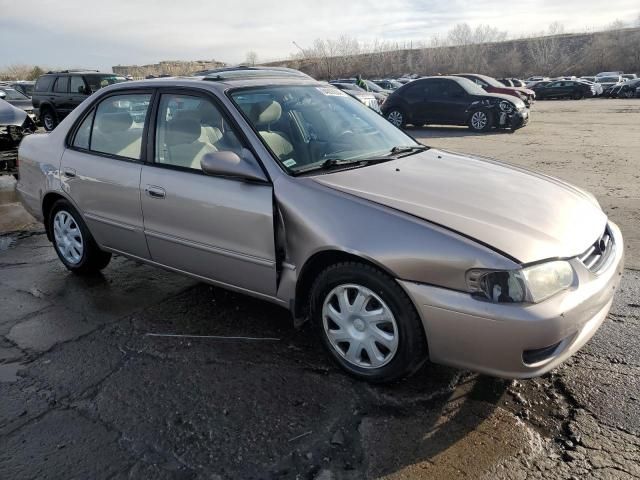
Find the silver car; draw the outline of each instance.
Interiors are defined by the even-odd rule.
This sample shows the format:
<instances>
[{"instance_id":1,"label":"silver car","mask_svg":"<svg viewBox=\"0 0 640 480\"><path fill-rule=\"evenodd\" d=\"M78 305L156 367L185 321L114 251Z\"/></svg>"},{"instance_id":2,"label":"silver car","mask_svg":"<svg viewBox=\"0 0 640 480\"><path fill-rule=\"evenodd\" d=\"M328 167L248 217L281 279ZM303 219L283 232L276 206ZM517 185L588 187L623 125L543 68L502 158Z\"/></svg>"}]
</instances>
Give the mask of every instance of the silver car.
<instances>
[{"instance_id":1,"label":"silver car","mask_svg":"<svg viewBox=\"0 0 640 480\"><path fill-rule=\"evenodd\" d=\"M567 359L589 340L606 317L622 273L624 245L619 228L607 218L593 196L562 181L493 160L457 154L423 146L358 101L326 83L268 71L260 75L181 79L175 78L123 83L100 90L75 109L51 134L25 137L19 149L20 180L17 189L26 208L42 221L60 259L68 269L79 274L104 269L114 252L278 304L290 310L295 319L310 319L330 356L346 371L367 381L392 381L414 372L427 360L504 377L531 377L545 373Z\"/></svg>"}]
</instances>

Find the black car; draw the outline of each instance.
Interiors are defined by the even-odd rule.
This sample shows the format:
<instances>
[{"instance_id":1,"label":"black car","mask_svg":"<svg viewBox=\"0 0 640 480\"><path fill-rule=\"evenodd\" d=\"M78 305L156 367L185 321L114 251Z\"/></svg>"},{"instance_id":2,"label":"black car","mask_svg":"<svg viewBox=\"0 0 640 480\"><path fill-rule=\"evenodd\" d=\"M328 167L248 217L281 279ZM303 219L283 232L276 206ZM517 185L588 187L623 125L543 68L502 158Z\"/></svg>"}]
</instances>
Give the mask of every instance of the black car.
<instances>
[{"instance_id":1,"label":"black car","mask_svg":"<svg viewBox=\"0 0 640 480\"><path fill-rule=\"evenodd\" d=\"M636 97L636 92L639 87L640 89L640 79L633 79L620 84L611 89L608 95L615 98L632 98Z\"/></svg>"},{"instance_id":2,"label":"black car","mask_svg":"<svg viewBox=\"0 0 640 480\"><path fill-rule=\"evenodd\" d=\"M112 84L126 81L125 77L119 76L109 73L104 73L93 71L68 71L50 72L39 77L35 85L32 97L35 116L39 118L47 131L52 131L60 121L91 94L99 89Z\"/></svg>"},{"instance_id":3,"label":"black car","mask_svg":"<svg viewBox=\"0 0 640 480\"><path fill-rule=\"evenodd\" d=\"M595 86L591 84L574 80L551 81L545 85L536 84L533 88L536 93L536 99L570 98L575 100L579 100L583 98L596 96Z\"/></svg>"},{"instance_id":4,"label":"black car","mask_svg":"<svg viewBox=\"0 0 640 480\"><path fill-rule=\"evenodd\" d=\"M528 123L529 112L522 100L509 95L488 93L472 81L463 77L449 76L439 76L421 78L403 86L390 95L382 108L383 116L399 128L409 124L417 126L428 124L459 125L468 125L471 130L481 132L496 128L509 128L514 131Z\"/></svg>"}]
</instances>

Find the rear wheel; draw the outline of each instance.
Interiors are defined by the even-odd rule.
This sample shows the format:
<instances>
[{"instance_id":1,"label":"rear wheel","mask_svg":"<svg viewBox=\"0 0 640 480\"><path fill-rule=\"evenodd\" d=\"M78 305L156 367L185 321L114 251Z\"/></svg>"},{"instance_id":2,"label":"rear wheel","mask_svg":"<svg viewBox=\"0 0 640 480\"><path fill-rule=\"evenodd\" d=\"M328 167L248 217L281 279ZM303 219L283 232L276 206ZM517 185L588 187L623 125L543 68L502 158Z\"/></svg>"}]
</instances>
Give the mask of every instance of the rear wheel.
<instances>
[{"instance_id":1,"label":"rear wheel","mask_svg":"<svg viewBox=\"0 0 640 480\"><path fill-rule=\"evenodd\" d=\"M111 253L105 252L100 249L80 216L67 200L59 199L53 206L49 215L48 221L54 247L58 256L67 269L75 273L82 274L96 273L107 266L111 258Z\"/></svg>"},{"instance_id":2,"label":"rear wheel","mask_svg":"<svg viewBox=\"0 0 640 480\"><path fill-rule=\"evenodd\" d=\"M399 128L404 128L406 125L406 117L404 113L401 109L397 108L392 108L387 114L387 120L395 126Z\"/></svg>"},{"instance_id":3,"label":"rear wheel","mask_svg":"<svg viewBox=\"0 0 640 480\"><path fill-rule=\"evenodd\" d=\"M427 347L422 324L411 301L395 280L371 266L353 262L348 262L330 266L320 274L312 287L311 298L311 311L314 325L328 353L345 371L361 379L373 382L390 382L409 375L417 370L427 358Z\"/></svg>"},{"instance_id":4,"label":"rear wheel","mask_svg":"<svg viewBox=\"0 0 640 480\"><path fill-rule=\"evenodd\" d=\"M52 109L47 107L41 114L42 123L46 131L52 131L56 127L58 122L55 114Z\"/></svg>"},{"instance_id":5,"label":"rear wheel","mask_svg":"<svg viewBox=\"0 0 640 480\"><path fill-rule=\"evenodd\" d=\"M572 98L575 100L579 100L583 98L584 97L584 93L581 91L579 90L574 92Z\"/></svg>"},{"instance_id":6,"label":"rear wheel","mask_svg":"<svg viewBox=\"0 0 640 480\"><path fill-rule=\"evenodd\" d=\"M468 121L468 125L471 130L477 132L485 132L491 129L493 123L491 114L488 110L484 109L480 109L472 113Z\"/></svg>"}]
</instances>

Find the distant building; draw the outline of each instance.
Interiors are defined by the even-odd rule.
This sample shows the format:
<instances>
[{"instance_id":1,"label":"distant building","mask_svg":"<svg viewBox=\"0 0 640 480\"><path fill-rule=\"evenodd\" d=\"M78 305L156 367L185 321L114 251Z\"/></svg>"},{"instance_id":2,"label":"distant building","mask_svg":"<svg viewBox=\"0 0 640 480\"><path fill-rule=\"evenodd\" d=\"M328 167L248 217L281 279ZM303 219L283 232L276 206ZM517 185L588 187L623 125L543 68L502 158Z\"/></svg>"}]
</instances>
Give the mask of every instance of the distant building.
<instances>
[{"instance_id":1,"label":"distant building","mask_svg":"<svg viewBox=\"0 0 640 480\"><path fill-rule=\"evenodd\" d=\"M162 61L156 64L144 65L130 65L128 66L120 65L112 67L113 73L124 76L141 77L143 78L149 75L159 76L160 75L187 75L201 70L219 68L225 66L225 63L214 60L198 60L196 61Z\"/></svg>"}]
</instances>

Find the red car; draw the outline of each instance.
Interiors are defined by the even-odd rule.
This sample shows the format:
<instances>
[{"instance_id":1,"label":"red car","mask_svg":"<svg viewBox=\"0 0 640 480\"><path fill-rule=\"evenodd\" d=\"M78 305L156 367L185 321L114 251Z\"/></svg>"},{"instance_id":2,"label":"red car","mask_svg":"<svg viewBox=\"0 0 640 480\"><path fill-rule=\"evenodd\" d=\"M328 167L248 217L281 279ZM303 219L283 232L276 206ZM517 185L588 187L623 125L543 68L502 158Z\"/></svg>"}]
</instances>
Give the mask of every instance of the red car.
<instances>
[{"instance_id":1,"label":"red car","mask_svg":"<svg viewBox=\"0 0 640 480\"><path fill-rule=\"evenodd\" d=\"M480 86L486 91L490 93L499 93L513 96L523 100L528 107L533 103L536 95L534 91L523 87L508 87L502 84L492 77L478 74L471 74L464 73L455 75L467 78L473 81Z\"/></svg>"}]
</instances>

